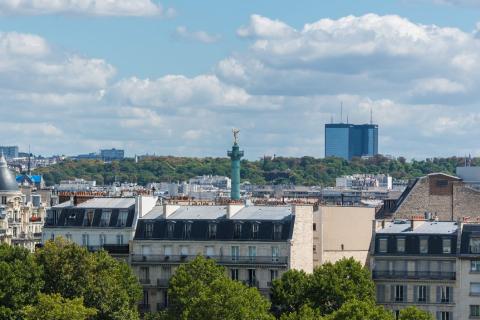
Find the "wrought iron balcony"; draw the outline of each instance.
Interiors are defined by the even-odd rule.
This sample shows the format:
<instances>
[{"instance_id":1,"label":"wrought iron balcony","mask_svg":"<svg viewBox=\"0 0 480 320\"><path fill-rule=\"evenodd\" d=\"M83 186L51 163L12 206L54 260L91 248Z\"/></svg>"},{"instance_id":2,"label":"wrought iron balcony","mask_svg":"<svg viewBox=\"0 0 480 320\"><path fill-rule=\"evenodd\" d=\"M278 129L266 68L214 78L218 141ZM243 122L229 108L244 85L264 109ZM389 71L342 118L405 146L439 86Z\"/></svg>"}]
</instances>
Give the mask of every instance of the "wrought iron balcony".
<instances>
[{"instance_id":1,"label":"wrought iron balcony","mask_svg":"<svg viewBox=\"0 0 480 320\"><path fill-rule=\"evenodd\" d=\"M169 284L169 279L157 279L157 287L163 288L167 288Z\"/></svg>"},{"instance_id":2,"label":"wrought iron balcony","mask_svg":"<svg viewBox=\"0 0 480 320\"><path fill-rule=\"evenodd\" d=\"M287 265L288 261L288 257L256 256L206 256L206 258L213 259L219 264L228 265L252 265L256 264L277 265ZM198 255L142 255L135 254L131 255L131 262L156 263L182 263L191 261L195 259Z\"/></svg>"},{"instance_id":3,"label":"wrought iron balcony","mask_svg":"<svg viewBox=\"0 0 480 320\"><path fill-rule=\"evenodd\" d=\"M456 272L434 271L401 271L395 270L391 271L385 270L387 271L381 270L374 270L372 273L372 278L375 279L422 279L431 280L429 279L438 280L456 280Z\"/></svg>"}]
</instances>

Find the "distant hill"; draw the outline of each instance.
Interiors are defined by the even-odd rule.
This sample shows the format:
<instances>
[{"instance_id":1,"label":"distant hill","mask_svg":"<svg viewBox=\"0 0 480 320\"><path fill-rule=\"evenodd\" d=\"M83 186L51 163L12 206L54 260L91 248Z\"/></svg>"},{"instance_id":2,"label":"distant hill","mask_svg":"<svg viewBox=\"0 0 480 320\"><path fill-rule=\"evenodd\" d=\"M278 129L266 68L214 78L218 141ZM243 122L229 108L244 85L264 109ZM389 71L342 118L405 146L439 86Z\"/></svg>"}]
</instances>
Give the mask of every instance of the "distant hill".
<instances>
[{"instance_id":1,"label":"distant hill","mask_svg":"<svg viewBox=\"0 0 480 320\"><path fill-rule=\"evenodd\" d=\"M454 175L456 166L462 166L465 158L452 157L448 158L435 158L419 161L407 161L403 158L391 160L382 156L377 156L370 159L354 159L350 162L336 158L321 159L310 157L293 158L279 157L254 161L243 160L241 170L242 181L249 181L254 184L288 184L333 186L337 176L359 173L387 173L397 179L408 179L434 172L442 172ZM52 166L38 169L34 172L43 175L48 186L65 179L82 178L90 180L96 180L99 185L111 183L116 180L120 182L136 182L143 185L149 182L173 181L183 181L198 175L221 175L230 176L230 160L226 158L193 158L164 156L166 157L152 157L146 158L136 163L131 159L127 159L104 164L101 160L68 160ZM472 165L480 164L480 159L473 159Z\"/></svg>"}]
</instances>

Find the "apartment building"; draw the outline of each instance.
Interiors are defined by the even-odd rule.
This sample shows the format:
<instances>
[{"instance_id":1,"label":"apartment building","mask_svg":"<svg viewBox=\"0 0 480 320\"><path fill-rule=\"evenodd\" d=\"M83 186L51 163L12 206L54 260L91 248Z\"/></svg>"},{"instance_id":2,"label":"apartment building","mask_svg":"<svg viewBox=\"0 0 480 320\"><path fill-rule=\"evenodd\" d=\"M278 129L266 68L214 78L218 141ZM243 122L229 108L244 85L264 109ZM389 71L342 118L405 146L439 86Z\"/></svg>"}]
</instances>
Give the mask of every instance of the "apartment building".
<instances>
[{"instance_id":1,"label":"apartment building","mask_svg":"<svg viewBox=\"0 0 480 320\"><path fill-rule=\"evenodd\" d=\"M79 245L87 247L90 251L96 251L103 248L114 256L128 258L129 252L129 243L133 238L138 219L148 212L156 205L157 197L139 195L135 197L95 197L80 203L76 203L73 199L64 202L52 207L48 210L42 236L42 242L44 243L48 240L62 237Z\"/></svg>"},{"instance_id":2,"label":"apartment building","mask_svg":"<svg viewBox=\"0 0 480 320\"><path fill-rule=\"evenodd\" d=\"M420 219L398 220L391 222L379 221L374 223L373 230L373 238L370 267L372 271L372 276L376 286L377 303L382 305L398 314L400 310L408 306L414 306L430 312L439 320L468 319L460 316L457 310L457 303L459 299L455 296L459 286L457 280L458 276L457 265L457 241L459 229L457 222L447 222L427 221Z\"/></svg>"},{"instance_id":3,"label":"apartment building","mask_svg":"<svg viewBox=\"0 0 480 320\"><path fill-rule=\"evenodd\" d=\"M313 208L309 205L277 206L246 206L235 201L226 205L197 206L165 204L154 208L138 221L130 258L130 263L144 287L144 297L140 309L145 312L164 309L168 302L167 290L169 279L179 265L192 260L199 255L209 257L226 267L226 271L232 279L241 281L250 286L257 287L263 294L268 295L273 281L289 269L299 269L311 273L313 269Z\"/></svg>"}]
</instances>

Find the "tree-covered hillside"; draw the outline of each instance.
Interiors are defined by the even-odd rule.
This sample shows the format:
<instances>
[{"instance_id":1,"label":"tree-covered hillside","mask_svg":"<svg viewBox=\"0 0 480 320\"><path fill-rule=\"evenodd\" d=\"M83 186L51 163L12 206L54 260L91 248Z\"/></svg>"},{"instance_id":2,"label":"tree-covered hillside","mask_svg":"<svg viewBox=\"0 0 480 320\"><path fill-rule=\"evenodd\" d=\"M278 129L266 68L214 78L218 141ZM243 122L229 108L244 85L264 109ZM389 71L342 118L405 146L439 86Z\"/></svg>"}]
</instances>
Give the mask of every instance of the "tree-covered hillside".
<instances>
[{"instance_id":1,"label":"tree-covered hillside","mask_svg":"<svg viewBox=\"0 0 480 320\"><path fill-rule=\"evenodd\" d=\"M454 174L456 166L464 165L464 158L451 157L447 158L436 158L419 161L407 161L403 158L390 160L382 156L378 156L370 159L355 159L350 162L336 158L321 159L310 157L293 158L279 157L272 159L264 159L255 161L243 160L242 165L241 176L243 181L249 181L254 184L282 184L315 185L329 186L334 185L336 176L359 173L387 173L398 179L408 179L434 172L442 172ZM136 163L131 159L109 163L95 160L84 160L78 161L68 160L52 166L39 169L35 172L43 175L48 185L67 179L80 178L91 180L96 180L99 185L116 181L121 182L136 182L143 185L150 182L175 181L183 181L198 175L230 175L230 160L226 158L199 158L169 157L154 157L146 158ZM480 159L473 159L472 165L480 164Z\"/></svg>"}]
</instances>

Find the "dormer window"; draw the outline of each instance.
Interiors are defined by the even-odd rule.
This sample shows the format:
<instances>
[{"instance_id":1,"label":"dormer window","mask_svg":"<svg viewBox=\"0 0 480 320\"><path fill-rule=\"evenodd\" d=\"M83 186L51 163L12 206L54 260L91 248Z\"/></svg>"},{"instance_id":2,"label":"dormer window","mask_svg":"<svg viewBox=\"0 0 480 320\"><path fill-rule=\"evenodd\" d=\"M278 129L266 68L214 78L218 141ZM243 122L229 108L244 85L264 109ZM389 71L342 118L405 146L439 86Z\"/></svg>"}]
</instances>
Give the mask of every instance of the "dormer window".
<instances>
[{"instance_id":1,"label":"dormer window","mask_svg":"<svg viewBox=\"0 0 480 320\"><path fill-rule=\"evenodd\" d=\"M109 225L111 214L111 210L103 210L102 212L100 224L100 227L108 227Z\"/></svg>"},{"instance_id":2,"label":"dormer window","mask_svg":"<svg viewBox=\"0 0 480 320\"><path fill-rule=\"evenodd\" d=\"M185 222L183 230L183 238L186 239L190 239L191 235L192 223L190 222Z\"/></svg>"},{"instance_id":3,"label":"dormer window","mask_svg":"<svg viewBox=\"0 0 480 320\"><path fill-rule=\"evenodd\" d=\"M256 239L258 238L259 228L259 224L260 223L257 222L253 223L251 227L252 227L252 239Z\"/></svg>"},{"instance_id":4,"label":"dormer window","mask_svg":"<svg viewBox=\"0 0 480 320\"><path fill-rule=\"evenodd\" d=\"M93 221L94 211L95 210L88 209L90 210L86 210L84 214L84 217L82 225L85 226L91 226Z\"/></svg>"},{"instance_id":5,"label":"dormer window","mask_svg":"<svg viewBox=\"0 0 480 320\"><path fill-rule=\"evenodd\" d=\"M145 226L145 238L152 238L153 236L153 223L146 223Z\"/></svg>"},{"instance_id":6,"label":"dormer window","mask_svg":"<svg viewBox=\"0 0 480 320\"><path fill-rule=\"evenodd\" d=\"M217 234L217 224L215 223L210 223L208 226L208 238L211 239L215 239Z\"/></svg>"},{"instance_id":7,"label":"dormer window","mask_svg":"<svg viewBox=\"0 0 480 320\"><path fill-rule=\"evenodd\" d=\"M234 238L237 239L241 238L242 228L242 224L240 223L235 223L234 228Z\"/></svg>"},{"instance_id":8,"label":"dormer window","mask_svg":"<svg viewBox=\"0 0 480 320\"><path fill-rule=\"evenodd\" d=\"M169 222L167 225L167 237L169 238L173 238L174 236L174 231L175 223L173 222Z\"/></svg>"},{"instance_id":9,"label":"dormer window","mask_svg":"<svg viewBox=\"0 0 480 320\"><path fill-rule=\"evenodd\" d=\"M397 248L397 252L401 253L405 252L405 240L407 240L403 237L399 237L401 238L397 238L396 241Z\"/></svg>"},{"instance_id":10,"label":"dormer window","mask_svg":"<svg viewBox=\"0 0 480 320\"><path fill-rule=\"evenodd\" d=\"M480 238L478 237L471 237L469 243L469 252L472 253L480 253Z\"/></svg>"},{"instance_id":11,"label":"dormer window","mask_svg":"<svg viewBox=\"0 0 480 320\"><path fill-rule=\"evenodd\" d=\"M282 224L274 224L274 228L273 239L276 240L280 240L282 236Z\"/></svg>"}]
</instances>

